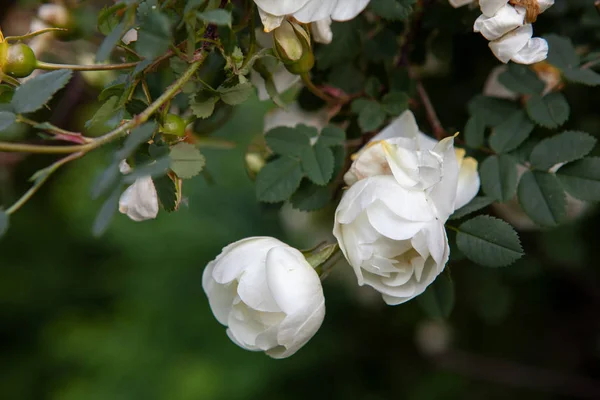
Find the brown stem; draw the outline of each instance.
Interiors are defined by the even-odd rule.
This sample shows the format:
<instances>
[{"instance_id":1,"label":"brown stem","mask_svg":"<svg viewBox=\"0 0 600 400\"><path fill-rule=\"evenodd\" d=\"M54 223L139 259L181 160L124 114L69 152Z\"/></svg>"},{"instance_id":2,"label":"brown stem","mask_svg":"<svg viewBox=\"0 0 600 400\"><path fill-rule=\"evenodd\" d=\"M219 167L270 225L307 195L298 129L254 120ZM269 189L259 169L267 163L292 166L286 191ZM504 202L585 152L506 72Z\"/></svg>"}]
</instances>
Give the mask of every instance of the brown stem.
<instances>
[{"instance_id":1,"label":"brown stem","mask_svg":"<svg viewBox=\"0 0 600 400\"><path fill-rule=\"evenodd\" d=\"M434 107L431 101L427 92L421 82L417 80L416 86L419 96L424 107L426 112L427 118L433 130L434 136L439 140L440 140L447 136L447 133L440 122Z\"/></svg>"}]
</instances>

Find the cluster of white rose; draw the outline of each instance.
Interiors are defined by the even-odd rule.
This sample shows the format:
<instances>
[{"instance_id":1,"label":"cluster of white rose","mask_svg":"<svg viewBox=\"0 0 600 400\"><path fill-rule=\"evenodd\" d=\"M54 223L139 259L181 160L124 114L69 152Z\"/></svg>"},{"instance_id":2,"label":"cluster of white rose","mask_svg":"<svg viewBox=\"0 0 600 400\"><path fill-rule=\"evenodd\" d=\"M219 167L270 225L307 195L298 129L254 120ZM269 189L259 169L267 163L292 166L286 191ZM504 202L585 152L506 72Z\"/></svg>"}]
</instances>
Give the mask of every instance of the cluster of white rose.
<instances>
[{"instance_id":1,"label":"cluster of white rose","mask_svg":"<svg viewBox=\"0 0 600 400\"><path fill-rule=\"evenodd\" d=\"M359 285L368 284L378 291L388 305L401 304L423 293L443 270L450 255L444 224L454 210L468 203L478 193L480 183L475 159L466 156L463 149L454 149L452 137L437 141L420 132L412 113L406 111L359 152L345 178L348 187L336 211L333 232L344 255L356 274ZM227 332L232 341L248 350L263 351L276 359L292 355L318 331L325 314L323 291L317 273L300 252L274 238L245 238L226 247L220 255L206 267L203 277L203 287L209 299L211 308L219 322L228 327ZM297 113L293 111L278 111L268 116L266 125L270 127L308 122L321 129L323 118L317 114Z\"/></svg>"},{"instance_id":2,"label":"cluster of white rose","mask_svg":"<svg viewBox=\"0 0 600 400\"><path fill-rule=\"evenodd\" d=\"M546 59L548 52L548 44L546 40L538 37L533 37L533 23L539 15L554 4L554 0L479 0L479 5L482 15L474 22L474 31L479 32L490 41L489 47L497 58L504 63L511 61L522 64L532 64ZM473 2L473 0L449 0L452 6L459 7Z\"/></svg>"}]
</instances>

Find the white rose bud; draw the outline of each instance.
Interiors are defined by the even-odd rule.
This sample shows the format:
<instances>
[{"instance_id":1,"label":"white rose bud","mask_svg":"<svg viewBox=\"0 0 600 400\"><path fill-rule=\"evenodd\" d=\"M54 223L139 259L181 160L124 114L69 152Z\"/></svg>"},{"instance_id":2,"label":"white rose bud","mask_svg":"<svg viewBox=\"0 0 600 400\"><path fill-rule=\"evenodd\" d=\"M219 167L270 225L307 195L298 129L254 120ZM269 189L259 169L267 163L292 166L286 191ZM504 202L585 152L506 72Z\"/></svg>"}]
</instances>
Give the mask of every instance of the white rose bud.
<instances>
[{"instance_id":1,"label":"white rose bud","mask_svg":"<svg viewBox=\"0 0 600 400\"><path fill-rule=\"evenodd\" d=\"M142 177L137 179L134 183L127 188L121 196L119 202L119 211L127 216L132 220L137 222L156 218L159 210L158 197L154 184L151 177ZM120 168L121 173L126 174L132 170L125 161L121 161Z\"/></svg>"},{"instance_id":2,"label":"white rose bud","mask_svg":"<svg viewBox=\"0 0 600 400\"><path fill-rule=\"evenodd\" d=\"M438 142L421 134L411 112L407 111L376 137L386 139L372 144L359 153L345 179L347 184L351 185L342 198L335 215L334 233L343 252L356 274L359 285L368 284L381 293L385 302L390 305L401 304L421 294L443 270L450 254L444 224L455 209L469 202L479 190L479 177L477 173L475 160L464 157L464 151L456 152L453 146L453 136Z\"/></svg>"},{"instance_id":3,"label":"white rose bud","mask_svg":"<svg viewBox=\"0 0 600 400\"><path fill-rule=\"evenodd\" d=\"M291 16L303 23L307 23L325 20L329 18L338 21L344 21L349 20L357 16L368 4L370 0L296 0L292 1L270 0L254 0L258 8L266 33L278 27L283 21L286 16Z\"/></svg>"},{"instance_id":4,"label":"white rose bud","mask_svg":"<svg viewBox=\"0 0 600 400\"><path fill-rule=\"evenodd\" d=\"M203 274L203 288L208 297L211 309L217 320L227 327L227 333L230 339L242 348L253 351L262 351L274 358L285 358L291 356L312 338L321 325L325 314L324 297L319 276L299 251L274 238L266 237L253 237L238 241L224 248L221 254L208 264Z\"/></svg>"}]
</instances>

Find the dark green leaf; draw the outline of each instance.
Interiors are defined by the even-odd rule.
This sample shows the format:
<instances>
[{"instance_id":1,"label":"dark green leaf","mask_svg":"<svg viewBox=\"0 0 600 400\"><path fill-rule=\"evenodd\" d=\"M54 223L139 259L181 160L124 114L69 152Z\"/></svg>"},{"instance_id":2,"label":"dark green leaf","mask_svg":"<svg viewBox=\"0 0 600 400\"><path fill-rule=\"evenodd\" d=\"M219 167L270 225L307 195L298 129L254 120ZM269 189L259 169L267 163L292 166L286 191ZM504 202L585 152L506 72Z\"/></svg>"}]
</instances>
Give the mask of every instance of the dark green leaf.
<instances>
[{"instance_id":1,"label":"dark green leaf","mask_svg":"<svg viewBox=\"0 0 600 400\"><path fill-rule=\"evenodd\" d=\"M261 201L269 203L281 202L287 200L296 191L299 186L303 176L300 160L288 157L281 157L269 163L261 169L257 176L256 183L256 190L257 198Z\"/></svg>"},{"instance_id":2,"label":"dark green leaf","mask_svg":"<svg viewBox=\"0 0 600 400\"><path fill-rule=\"evenodd\" d=\"M458 229L458 233L456 237L457 245L460 251L464 253L466 257L478 264L490 267L500 267L510 265L518 259L524 254L517 234L509 224L501 220L488 216L478 216L460 225Z\"/></svg>"},{"instance_id":3,"label":"dark green leaf","mask_svg":"<svg viewBox=\"0 0 600 400\"><path fill-rule=\"evenodd\" d=\"M101 236L108 228L118 208L119 199L121 194L121 188L117 187L111 194L103 204L100 210L95 219L92 230L93 235L97 237Z\"/></svg>"},{"instance_id":4,"label":"dark green leaf","mask_svg":"<svg viewBox=\"0 0 600 400\"><path fill-rule=\"evenodd\" d=\"M161 205L165 211L170 212L176 211L178 204L178 199L177 188L174 181L166 175L164 175L152 179L158 196L159 201Z\"/></svg>"},{"instance_id":5,"label":"dark green leaf","mask_svg":"<svg viewBox=\"0 0 600 400\"><path fill-rule=\"evenodd\" d=\"M358 114L358 121L359 125L364 132L368 132L376 130L385 122L386 114L381 104L375 101L364 99L357 99L352 104L352 111Z\"/></svg>"},{"instance_id":6,"label":"dark green leaf","mask_svg":"<svg viewBox=\"0 0 600 400\"><path fill-rule=\"evenodd\" d=\"M232 87L220 87L217 89L219 92L222 100L227 104L233 105L237 105L242 103L247 100L252 93L254 89L250 82L245 82Z\"/></svg>"},{"instance_id":7,"label":"dark green leaf","mask_svg":"<svg viewBox=\"0 0 600 400\"><path fill-rule=\"evenodd\" d=\"M198 175L203 169L206 163L205 158L196 147L188 143L182 142L171 148L170 154L171 162L171 168L179 178L188 179Z\"/></svg>"},{"instance_id":8,"label":"dark green leaf","mask_svg":"<svg viewBox=\"0 0 600 400\"><path fill-rule=\"evenodd\" d=\"M119 162L118 160L114 162L99 175L96 179L92 187L91 194L92 199L96 199L106 194L109 190L114 188L117 183L121 175L119 168Z\"/></svg>"},{"instance_id":9,"label":"dark green leaf","mask_svg":"<svg viewBox=\"0 0 600 400\"><path fill-rule=\"evenodd\" d=\"M557 164L571 162L585 157L594 147L596 143L596 139L587 133L578 131L566 131L562 133L543 140L534 147L530 156L530 161L533 167L540 170L548 170Z\"/></svg>"},{"instance_id":10,"label":"dark green leaf","mask_svg":"<svg viewBox=\"0 0 600 400\"><path fill-rule=\"evenodd\" d=\"M381 104L385 112L390 115L395 116L399 115L403 112L408 109L409 96L403 92L391 92L382 97Z\"/></svg>"},{"instance_id":11,"label":"dark green leaf","mask_svg":"<svg viewBox=\"0 0 600 400\"><path fill-rule=\"evenodd\" d=\"M448 318L454 308L455 298L455 294L454 285L447 273L441 273L435 280L426 290L424 293L417 297L418 302L422 309L427 313L429 317L437 319L443 319Z\"/></svg>"},{"instance_id":12,"label":"dark green leaf","mask_svg":"<svg viewBox=\"0 0 600 400\"><path fill-rule=\"evenodd\" d=\"M545 87L545 83L538 78L537 74L528 67L527 66L511 63L508 66L506 71L499 75L498 79L501 84L511 91L516 93L533 95L542 93Z\"/></svg>"},{"instance_id":13,"label":"dark green leaf","mask_svg":"<svg viewBox=\"0 0 600 400\"><path fill-rule=\"evenodd\" d=\"M490 156L481 164L480 171L481 184L483 189L486 194L495 200L501 202L506 202L512 199L516 192L518 182L517 163L511 156L505 154L497 156Z\"/></svg>"},{"instance_id":14,"label":"dark green leaf","mask_svg":"<svg viewBox=\"0 0 600 400\"><path fill-rule=\"evenodd\" d=\"M355 18L351 20L343 22L333 22L331 26L333 34L333 39L331 43L327 45L318 47L315 53L317 61L316 65L320 69L324 70L329 68L336 64L340 64L346 61L352 60L361 51L361 39L362 25L361 18Z\"/></svg>"},{"instance_id":15,"label":"dark green leaf","mask_svg":"<svg viewBox=\"0 0 600 400\"><path fill-rule=\"evenodd\" d=\"M152 136L156 129L156 123L150 122L142 125L134 129L127 137L124 143L122 148L115 155L115 160L119 161L127 158L142 144L148 141Z\"/></svg>"},{"instance_id":16,"label":"dark green leaf","mask_svg":"<svg viewBox=\"0 0 600 400\"><path fill-rule=\"evenodd\" d=\"M485 135L485 129L486 127L485 122L480 116L474 115L469 118L465 127L464 132L465 139L467 146L473 148L477 148L481 147L484 143Z\"/></svg>"},{"instance_id":17,"label":"dark green leaf","mask_svg":"<svg viewBox=\"0 0 600 400\"><path fill-rule=\"evenodd\" d=\"M517 105L512 101L479 95L473 98L468 104L468 110L470 115L479 117L486 125L492 127L502 123L518 109Z\"/></svg>"},{"instance_id":18,"label":"dark green leaf","mask_svg":"<svg viewBox=\"0 0 600 400\"><path fill-rule=\"evenodd\" d=\"M526 103L526 109L529 116L533 121L542 126L548 128L557 128L568 120L570 112L570 108L566 99L562 93L554 92L543 97L536 95L529 98Z\"/></svg>"},{"instance_id":19,"label":"dark green leaf","mask_svg":"<svg viewBox=\"0 0 600 400\"><path fill-rule=\"evenodd\" d=\"M326 146L334 146L343 145L346 138L344 130L332 125L330 125L322 129L319 136L318 143L322 144Z\"/></svg>"},{"instance_id":20,"label":"dark green leaf","mask_svg":"<svg viewBox=\"0 0 600 400\"><path fill-rule=\"evenodd\" d=\"M600 201L600 157L590 157L566 165L560 168L556 174L560 180L567 192L578 199L586 201Z\"/></svg>"},{"instance_id":21,"label":"dark green leaf","mask_svg":"<svg viewBox=\"0 0 600 400\"><path fill-rule=\"evenodd\" d=\"M474 198L466 205L455 211L450 217L452 220L461 218L474 212L478 211L483 208L489 205L494 201L492 198L481 196Z\"/></svg>"},{"instance_id":22,"label":"dark green leaf","mask_svg":"<svg viewBox=\"0 0 600 400\"><path fill-rule=\"evenodd\" d=\"M148 106L144 101L137 99L133 99L129 101L125 104L125 105L127 112L133 117L143 112Z\"/></svg>"},{"instance_id":23,"label":"dark green leaf","mask_svg":"<svg viewBox=\"0 0 600 400\"><path fill-rule=\"evenodd\" d=\"M555 226L562 222L566 216L566 200L564 191L555 175L549 173L538 171L527 171L521 178L518 189L518 197L520 205L528 216L537 224L541 226Z\"/></svg>"},{"instance_id":24,"label":"dark green leaf","mask_svg":"<svg viewBox=\"0 0 600 400\"><path fill-rule=\"evenodd\" d=\"M524 110L519 110L509 117L507 120L495 127L492 135L489 140L491 148L498 153L502 153L512 151L518 147L529 137L535 126L527 116Z\"/></svg>"},{"instance_id":25,"label":"dark green leaf","mask_svg":"<svg viewBox=\"0 0 600 400\"><path fill-rule=\"evenodd\" d=\"M551 64L563 70L579 66L580 60L572 43L568 37L564 37L553 34L551 34L544 37L547 41L549 46L549 51L547 61Z\"/></svg>"},{"instance_id":26,"label":"dark green leaf","mask_svg":"<svg viewBox=\"0 0 600 400\"><path fill-rule=\"evenodd\" d=\"M301 162L303 170L311 181L318 185L326 185L332 177L334 166L334 157L332 152L326 145L317 142L314 146L304 148L300 154Z\"/></svg>"},{"instance_id":27,"label":"dark green leaf","mask_svg":"<svg viewBox=\"0 0 600 400\"><path fill-rule=\"evenodd\" d=\"M306 148L310 148L310 137L307 135L305 130L301 129L286 127L276 127L266 133L265 137L268 147L274 152L281 155L298 156Z\"/></svg>"},{"instance_id":28,"label":"dark green leaf","mask_svg":"<svg viewBox=\"0 0 600 400\"><path fill-rule=\"evenodd\" d=\"M123 21L114 28L109 35L105 37L96 54L96 62L101 63L106 61L109 57L111 53L121 39L125 32L128 25Z\"/></svg>"},{"instance_id":29,"label":"dark green leaf","mask_svg":"<svg viewBox=\"0 0 600 400\"><path fill-rule=\"evenodd\" d=\"M563 70L563 73L566 79L571 82L583 84L589 86L596 86L600 85L600 75L594 71L590 69L584 69L575 68Z\"/></svg>"},{"instance_id":30,"label":"dark green leaf","mask_svg":"<svg viewBox=\"0 0 600 400\"><path fill-rule=\"evenodd\" d=\"M12 125L16 120L16 116L14 113L6 111L0 111L0 131L2 131L6 129Z\"/></svg>"},{"instance_id":31,"label":"dark green leaf","mask_svg":"<svg viewBox=\"0 0 600 400\"><path fill-rule=\"evenodd\" d=\"M72 75L72 71L68 70L58 70L39 75L28 80L18 87L12 99L11 103L16 113L29 113L38 110L51 100L54 95L68 83Z\"/></svg>"},{"instance_id":32,"label":"dark green leaf","mask_svg":"<svg viewBox=\"0 0 600 400\"><path fill-rule=\"evenodd\" d=\"M207 96L200 96L196 94L191 96L190 97L190 108L195 116L198 118L204 119L209 117L214 113L215 105L219 98L211 95Z\"/></svg>"},{"instance_id":33,"label":"dark green leaf","mask_svg":"<svg viewBox=\"0 0 600 400\"><path fill-rule=\"evenodd\" d=\"M206 23L218 25L231 27L232 21L231 13L229 11L222 9L215 9L196 14L199 18Z\"/></svg>"},{"instance_id":34,"label":"dark green leaf","mask_svg":"<svg viewBox=\"0 0 600 400\"><path fill-rule=\"evenodd\" d=\"M169 18L165 14L161 13L158 7L151 10L142 20L138 33L138 39L135 43L136 51L142 56L148 59L152 59L165 53L169 48L171 41L171 30Z\"/></svg>"},{"instance_id":35,"label":"dark green leaf","mask_svg":"<svg viewBox=\"0 0 600 400\"><path fill-rule=\"evenodd\" d=\"M290 201L293 207L301 211L313 211L325 207L331 199L331 191L325 186L316 185L305 179L298 190L294 193L290 199Z\"/></svg>"},{"instance_id":36,"label":"dark green leaf","mask_svg":"<svg viewBox=\"0 0 600 400\"><path fill-rule=\"evenodd\" d=\"M120 117L123 113L123 110L118 111L118 97L113 96L100 107L89 121L87 121L85 125L87 129L93 130L97 130L101 132L109 131L110 130L117 126L121 119Z\"/></svg>"}]
</instances>

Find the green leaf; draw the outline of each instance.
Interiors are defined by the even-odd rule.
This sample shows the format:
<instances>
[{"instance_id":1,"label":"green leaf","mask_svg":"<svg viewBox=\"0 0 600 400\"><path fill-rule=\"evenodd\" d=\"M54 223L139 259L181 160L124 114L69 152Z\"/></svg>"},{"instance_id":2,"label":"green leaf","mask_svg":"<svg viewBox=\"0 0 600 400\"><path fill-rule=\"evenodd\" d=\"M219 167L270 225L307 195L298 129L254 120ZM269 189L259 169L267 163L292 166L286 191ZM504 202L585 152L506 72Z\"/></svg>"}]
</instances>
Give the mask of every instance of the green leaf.
<instances>
[{"instance_id":1,"label":"green leaf","mask_svg":"<svg viewBox=\"0 0 600 400\"><path fill-rule=\"evenodd\" d=\"M316 185L306 180L304 180L297 191L292 196L290 199L293 208L303 211L308 211L306 212L317 210L326 206L331 199L331 192L328 187Z\"/></svg>"},{"instance_id":2,"label":"green leaf","mask_svg":"<svg viewBox=\"0 0 600 400\"><path fill-rule=\"evenodd\" d=\"M137 99L130 99L125 105L125 107L127 111L131 116L135 116L142 113L148 106L144 101Z\"/></svg>"},{"instance_id":3,"label":"green leaf","mask_svg":"<svg viewBox=\"0 0 600 400\"><path fill-rule=\"evenodd\" d=\"M147 142L151 138L154 133L156 129L156 125L153 121L142 125L134 129L127 137L122 147L119 151L115 153L115 160L119 161L127 158L142 144Z\"/></svg>"},{"instance_id":4,"label":"green leaf","mask_svg":"<svg viewBox=\"0 0 600 400\"><path fill-rule=\"evenodd\" d=\"M424 293L417 297L418 302L422 309L426 312L429 317L437 319L443 319L448 318L454 308L455 298L455 294L454 285L447 273L441 273L435 280L426 290Z\"/></svg>"},{"instance_id":5,"label":"green leaf","mask_svg":"<svg viewBox=\"0 0 600 400\"><path fill-rule=\"evenodd\" d=\"M571 69L567 69L563 71L563 74L566 79L571 82L583 84L587 86L596 86L600 85L600 75L594 71L590 69L584 69L575 68Z\"/></svg>"},{"instance_id":6,"label":"green leaf","mask_svg":"<svg viewBox=\"0 0 600 400\"><path fill-rule=\"evenodd\" d=\"M317 142L314 146L310 147L304 148L300 154L301 162L303 170L311 181L318 185L326 185L332 177L334 166L334 157L332 151L326 146Z\"/></svg>"},{"instance_id":7,"label":"green leaf","mask_svg":"<svg viewBox=\"0 0 600 400\"><path fill-rule=\"evenodd\" d=\"M518 197L520 205L528 216L537 224L541 226L556 226L566 218L566 200L564 191L558 179L554 174L538 171L527 171L521 178L518 189Z\"/></svg>"},{"instance_id":8,"label":"green leaf","mask_svg":"<svg viewBox=\"0 0 600 400\"><path fill-rule=\"evenodd\" d=\"M205 165L205 158L196 147L188 143L181 142L171 148L170 152L171 164L171 168L179 178L188 179L198 175L203 169Z\"/></svg>"},{"instance_id":9,"label":"green leaf","mask_svg":"<svg viewBox=\"0 0 600 400\"><path fill-rule=\"evenodd\" d=\"M276 154L292 156L299 156L302 151L307 148L310 148L310 141L309 130L314 130L316 134L316 129L304 126L305 130L299 126L293 128L280 126L270 130L265 135L265 139L268 147Z\"/></svg>"},{"instance_id":10,"label":"green leaf","mask_svg":"<svg viewBox=\"0 0 600 400\"><path fill-rule=\"evenodd\" d=\"M106 6L102 9L98 17L97 26L99 32L106 36L110 34L118 25L120 21L117 12L127 7L125 3L120 3L114 5L110 7Z\"/></svg>"},{"instance_id":11,"label":"green leaf","mask_svg":"<svg viewBox=\"0 0 600 400\"><path fill-rule=\"evenodd\" d=\"M511 91L516 93L533 95L542 93L545 87L545 83L538 78L537 74L528 67L527 66L511 63L508 66L506 71L499 75L498 79L501 84Z\"/></svg>"},{"instance_id":12,"label":"green leaf","mask_svg":"<svg viewBox=\"0 0 600 400\"><path fill-rule=\"evenodd\" d=\"M464 133L466 145L472 148L478 148L484 144L485 136L486 123L480 116L474 115L470 117L465 126Z\"/></svg>"},{"instance_id":13,"label":"green leaf","mask_svg":"<svg viewBox=\"0 0 600 400\"><path fill-rule=\"evenodd\" d=\"M499 219L488 216L478 216L460 225L458 229L456 240L458 248L467 258L480 265L491 267L499 267L506 266L511 264L524 255L517 233L514 230L509 224Z\"/></svg>"},{"instance_id":14,"label":"green leaf","mask_svg":"<svg viewBox=\"0 0 600 400\"><path fill-rule=\"evenodd\" d=\"M232 87L220 87L217 89L220 94L221 98L226 104L233 105L237 105L242 103L247 100L254 90L252 84L249 82L245 82Z\"/></svg>"},{"instance_id":15,"label":"green leaf","mask_svg":"<svg viewBox=\"0 0 600 400\"><path fill-rule=\"evenodd\" d=\"M318 143L322 144L326 146L333 146L344 145L346 137L344 130L338 127L330 125L321 130L320 135L319 133Z\"/></svg>"},{"instance_id":16,"label":"green leaf","mask_svg":"<svg viewBox=\"0 0 600 400\"><path fill-rule=\"evenodd\" d=\"M409 96L403 92L391 92L382 97L381 105L384 111L390 115L395 116L399 115L403 112L408 109Z\"/></svg>"},{"instance_id":17,"label":"green leaf","mask_svg":"<svg viewBox=\"0 0 600 400\"><path fill-rule=\"evenodd\" d=\"M596 143L596 139L587 133L578 131L566 131L562 133L543 140L534 147L530 156L530 161L533 167L540 170L548 170L557 164L571 162L582 158L592 151Z\"/></svg>"},{"instance_id":18,"label":"green leaf","mask_svg":"<svg viewBox=\"0 0 600 400\"><path fill-rule=\"evenodd\" d=\"M128 25L123 21L114 28L109 35L105 37L98 50L96 54L96 62L99 63L105 62L109 57L111 53L121 39L125 32Z\"/></svg>"},{"instance_id":19,"label":"green leaf","mask_svg":"<svg viewBox=\"0 0 600 400\"><path fill-rule=\"evenodd\" d=\"M178 199L177 188L174 181L167 175L163 175L163 176L152 178L155 188L157 192L158 198L161 205L165 211L170 212L176 211L178 206Z\"/></svg>"},{"instance_id":20,"label":"green leaf","mask_svg":"<svg viewBox=\"0 0 600 400\"><path fill-rule=\"evenodd\" d=\"M209 117L214 113L215 105L219 98L215 96L209 96L202 99L196 94L190 96L190 108L195 116L198 118L205 119Z\"/></svg>"},{"instance_id":21,"label":"green leaf","mask_svg":"<svg viewBox=\"0 0 600 400\"><path fill-rule=\"evenodd\" d=\"M281 157L269 163L261 169L257 176L256 183L256 191L257 197L261 202L274 203L284 201L288 199L298 188L303 176L300 160L288 157Z\"/></svg>"},{"instance_id":22,"label":"green leaf","mask_svg":"<svg viewBox=\"0 0 600 400\"><path fill-rule=\"evenodd\" d=\"M529 137L535 126L527 116L524 110L519 110L510 116L507 120L495 127L489 141L491 148L498 153L510 152L518 147Z\"/></svg>"},{"instance_id":23,"label":"green leaf","mask_svg":"<svg viewBox=\"0 0 600 400\"><path fill-rule=\"evenodd\" d=\"M72 71L68 70L58 70L39 75L28 80L17 88L13 97L11 103L16 113L28 113L36 111L42 107L51 100L54 95L68 83L72 76Z\"/></svg>"},{"instance_id":24,"label":"green leaf","mask_svg":"<svg viewBox=\"0 0 600 400\"><path fill-rule=\"evenodd\" d=\"M516 192L518 182L517 163L511 156L503 154L498 156L494 155L489 157L481 163L480 172L481 184L483 189L486 194L495 200L501 202L506 202L512 199Z\"/></svg>"},{"instance_id":25,"label":"green leaf","mask_svg":"<svg viewBox=\"0 0 600 400\"><path fill-rule=\"evenodd\" d=\"M517 105L513 102L508 100L495 98L496 97L489 97L481 95L476 95L468 104L468 110L470 115L479 117L485 124L487 126L493 127L502 123L518 109Z\"/></svg>"},{"instance_id":26,"label":"green leaf","mask_svg":"<svg viewBox=\"0 0 600 400\"><path fill-rule=\"evenodd\" d=\"M580 61L579 57L571 41L568 37L564 37L553 34L543 36L547 40L549 47L547 62L563 70L579 66Z\"/></svg>"},{"instance_id":27,"label":"green leaf","mask_svg":"<svg viewBox=\"0 0 600 400\"><path fill-rule=\"evenodd\" d=\"M370 0L369 7L374 14L386 20L405 20L412 14L413 10L412 5L416 3L416 0Z\"/></svg>"},{"instance_id":28,"label":"green leaf","mask_svg":"<svg viewBox=\"0 0 600 400\"><path fill-rule=\"evenodd\" d=\"M16 120L16 116L14 113L6 111L0 111L0 131L2 131L10 127Z\"/></svg>"},{"instance_id":29,"label":"green leaf","mask_svg":"<svg viewBox=\"0 0 600 400\"><path fill-rule=\"evenodd\" d=\"M526 109L530 118L539 125L548 128L557 128L568 120L570 112L570 108L566 99L562 93L555 92L542 97L538 95L535 95L529 98L526 103Z\"/></svg>"},{"instance_id":30,"label":"green leaf","mask_svg":"<svg viewBox=\"0 0 600 400\"><path fill-rule=\"evenodd\" d=\"M153 59L165 53L169 48L171 41L171 28L169 18L164 14L160 12L158 7L151 10L142 20L138 33L138 39L135 43L135 49L140 55L148 59Z\"/></svg>"},{"instance_id":31,"label":"green leaf","mask_svg":"<svg viewBox=\"0 0 600 400\"><path fill-rule=\"evenodd\" d=\"M556 174L566 191L573 196L584 201L600 201L600 157L590 157L565 165L559 169Z\"/></svg>"},{"instance_id":32,"label":"green leaf","mask_svg":"<svg viewBox=\"0 0 600 400\"><path fill-rule=\"evenodd\" d=\"M118 208L119 199L121 194L121 188L117 187L106 200L103 204L99 212L96 217L93 225L92 232L94 236L99 237L106 231L110 224Z\"/></svg>"},{"instance_id":33,"label":"green leaf","mask_svg":"<svg viewBox=\"0 0 600 400\"><path fill-rule=\"evenodd\" d=\"M368 132L376 130L385 122L386 114L382 106L376 101L364 99L357 99L351 104L352 111L358 114L358 122L360 127L364 132Z\"/></svg>"},{"instance_id":34,"label":"green leaf","mask_svg":"<svg viewBox=\"0 0 600 400\"><path fill-rule=\"evenodd\" d=\"M467 204L454 212L450 217L451 220L459 219L474 212L478 211L494 202L492 198L481 196L474 198Z\"/></svg>"},{"instance_id":35,"label":"green leaf","mask_svg":"<svg viewBox=\"0 0 600 400\"><path fill-rule=\"evenodd\" d=\"M133 184L136 180L141 178L152 177L152 178L166 175L171 164L171 159L167 156L154 160L152 160L145 164L137 166L129 173L123 177L122 181L127 184Z\"/></svg>"},{"instance_id":36,"label":"green leaf","mask_svg":"<svg viewBox=\"0 0 600 400\"><path fill-rule=\"evenodd\" d=\"M231 27L232 23L232 17L230 12L226 10L222 9L213 9L215 10L210 10L203 12L197 14L198 18L205 22L205 23Z\"/></svg>"},{"instance_id":37,"label":"green leaf","mask_svg":"<svg viewBox=\"0 0 600 400\"><path fill-rule=\"evenodd\" d=\"M0 210L0 237L2 237L7 231L9 227L9 215L5 213L1 208Z\"/></svg>"},{"instance_id":38,"label":"green leaf","mask_svg":"<svg viewBox=\"0 0 600 400\"><path fill-rule=\"evenodd\" d=\"M116 160L99 175L95 180L91 190L91 195L92 199L96 199L106 194L109 190L114 188L117 183L121 175L119 168L119 162L120 161Z\"/></svg>"},{"instance_id":39,"label":"green leaf","mask_svg":"<svg viewBox=\"0 0 600 400\"><path fill-rule=\"evenodd\" d=\"M90 120L85 123L85 128L102 132L106 132L114 128L121 120L122 110L118 112L118 105L119 97L113 96L106 101L96 112Z\"/></svg>"}]
</instances>

